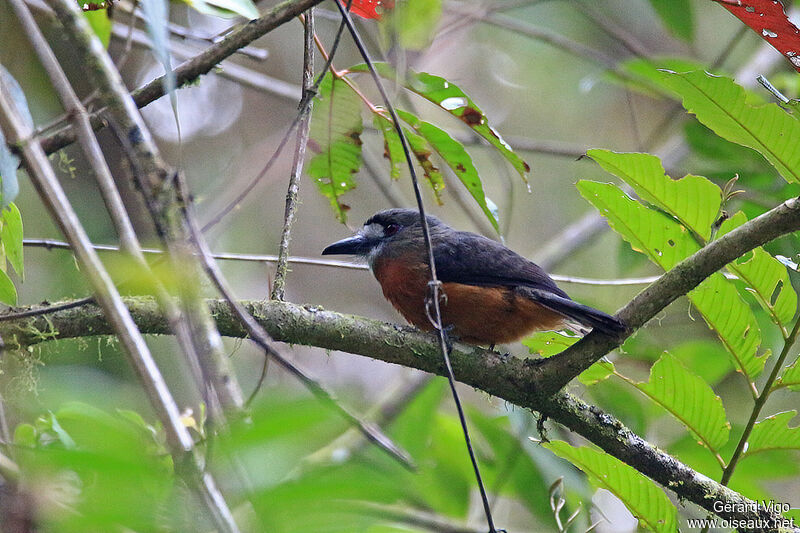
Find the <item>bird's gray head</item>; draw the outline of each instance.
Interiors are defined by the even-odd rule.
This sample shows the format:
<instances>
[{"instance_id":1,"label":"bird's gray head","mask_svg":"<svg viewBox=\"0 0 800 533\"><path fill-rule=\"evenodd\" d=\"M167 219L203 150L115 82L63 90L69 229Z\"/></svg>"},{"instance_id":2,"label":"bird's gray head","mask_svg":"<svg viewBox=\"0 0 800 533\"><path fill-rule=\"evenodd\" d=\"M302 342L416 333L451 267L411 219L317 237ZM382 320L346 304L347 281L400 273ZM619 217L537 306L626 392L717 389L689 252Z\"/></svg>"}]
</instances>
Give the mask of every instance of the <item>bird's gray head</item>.
<instances>
[{"instance_id":1,"label":"bird's gray head","mask_svg":"<svg viewBox=\"0 0 800 533\"><path fill-rule=\"evenodd\" d=\"M331 244L322 251L322 255L352 255L365 257L371 265L378 256L389 254L398 255L410 253L422 253L424 258L424 244L422 227L419 212L413 209L398 208L380 211L367 220L362 228L353 236ZM436 217L428 215L426 218L432 235L449 228Z\"/></svg>"}]
</instances>

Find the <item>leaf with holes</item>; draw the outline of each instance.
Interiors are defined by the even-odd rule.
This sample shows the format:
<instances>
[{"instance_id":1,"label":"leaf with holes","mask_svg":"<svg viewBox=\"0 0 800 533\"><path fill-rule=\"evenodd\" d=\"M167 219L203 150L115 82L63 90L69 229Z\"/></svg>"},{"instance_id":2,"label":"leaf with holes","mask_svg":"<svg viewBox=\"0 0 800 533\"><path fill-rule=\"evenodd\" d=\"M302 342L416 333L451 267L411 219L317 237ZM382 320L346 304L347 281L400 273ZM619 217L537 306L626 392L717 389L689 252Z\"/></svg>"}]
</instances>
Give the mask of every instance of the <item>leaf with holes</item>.
<instances>
[{"instance_id":1,"label":"leaf with holes","mask_svg":"<svg viewBox=\"0 0 800 533\"><path fill-rule=\"evenodd\" d=\"M384 140L384 157L389 160L390 168L390 175L393 180L399 179L402 166L405 162L405 156L403 150L401 141L392 122L379 113L375 113L373 121L376 128L382 132Z\"/></svg>"},{"instance_id":2,"label":"leaf with holes","mask_svg":"<svg viewBox=\"0 0 800 533\"><path fill-rule=\"evenodd\" d=\"M719 187L704 177L688 175L678 180L674 180L667 176L658 157L644 153L618 153L610 151L593 149L586 153L605 170L615 175L633 187L637 195L643 200L674 216L685 226L707 240L710 238L712 225L718 216L721 200L721 191Z\"/></svg>"},{"instance_id":3,"label":"leaf with holes","mask_svg":"<svg viewBox=\"0 0 800 533\"><path fill-rule=\"evenodd\" d=\"M748 26L767 42L785 56L796 70L800 71L800 30L787 16L784 10L783 3L773 0L749 0L745 2L718 2L722 6Z\"/></svg>"},{"instance_id":4,"label":"leaf with holes","mask_svg":"<svg viewBox=\"0 0 800 533\"><path fill-rule=\"evenodd\" d=\"M786 412L776 414L768 417L756 423L748 440L745 456L749 456L760 452L779 449L800 449L800 427L789 427L788 424L797 414L797 410L791 410Z\"/></svg>"},{"instance_id":5,"label":"leaf with holes","mask_svg":"<svg viewBox=\"0 0 800 533\"><path fill-rule=\"evenodd\" d=\"M350 7L350 11L351 13L366 19L381 19L385 10L391 10L394 6L394 0L352 0ZM347 5L347 0L338 0L346 7Z\"/></svg>"},{"instance_id":6,"label":"leaf with holes","mask_svg":"<svg viewBox=\"0 0 800 533\"><path fill-rule=\"evenodd\" d=\"M567 460L587 474L592 483L611 492L624 503L629 510L639 521L639 525L657 533L674 533L678 526L676 509L663 491L650 480L630 466L602 451L587 447L574 447L562 441L551 441L542 445L560 457Z\"/></svg>"},{"instance_id":7,"label":"leaf with holes","mask_svg":"<svg viewBox=\"0 0 800 533\"><path fill-rule=\"evenodd\" d=\"M788 182L800 183L800 152L797 148L800 143L800 122L776 104L764 104L759 97L736 84L729 78L711 75L701 71L683 73L663 72L662 82L680 96L687 111L696 115L698 120L725 139L754 149L767 159Z\"/></svg>"},{"instance_id":8,"label":"leaf with holes","mask_svg":"<svg viewBox=\"0 0 800 533\"><path fill-rule=\"evenodd\" d=\"M699 250L700 246L687 230L673 218L663 213L649 208L633 200L615 185L582 180L577 185L581 194L601 212L612 228L637 251L642 252L665 270L669 270L682 260ZM739 295L735 287L719 273L715 273L688 294L689 299L703 316L708 325L715 331L733 358L735 364L750 382L762 371L766 359L755 355L761 340L760 330L752 311Z\"/></svg>"},{"instance_id":9,"label":"leaf with holes","mask_svg":"<svg viewBox=\"0 0 800 533\"><path fill-rule=\"evenodd\" d=\"M745 283L748 289L756 298L758 302L770 316L773 321L787 333L787 326L794 317L797 307L797 295L792 286L786 267L762 248L758 247L726 266ZM722 224L717 235L717 239L748 221L746 216L741 210Z\"/></svg>"},{"instance_id":10,"label":"leaf with holes","mask_svg":"<svg viewBox=\"0 0 800 533\"><path fill-rule=\"evenodd\" d=\"M406 128L402 128L412 153L415 156L423 170L424 175L433 192L438 204L442 206L441 192L445 187L443 175L435 165L431 159L433 152L433 148L424 137L416 134Z\"/></svg>"},{"instance_id":11,"label":"leaf with holes","mask_svg":"<svg viewBox=\"0 0 800 533\"><path fill-rule=\"evenodd\" d=\"M664 354L651 368L648 382L634 383L634 386L652 400L665 409L688 428L701 444L716 454L721 446L728 441L730 426L721 400L703 379L691 373L669 354Z\"/></svg>"},{"instance_id":12,"label":"leaf with holes","mask_svg":"<svg viewBox=\"0 0 800 533\"><path fill-rule=\"evenodd\" d=\"M340 200L343 195L357 186L352 176L361 168L361 159L362 143L360 137L363 130L363 124L361 116L361 101L357 94L343 81L327 76L320 85L317 103L312 118L310 132L310 149L320 152L309 161L307 172L314 180L320 193L329 199L337 219L341 222L346 222L346 213L349 207Z\"/></svg>"},{"instance_id":13,"label":"leaf with holes","mask_svg":"<svg viewBox=\"0 0 800 533\"><path fill-rule=\"evenodd\" d=\"M409 70L406 79L400 81L406 88L435 104L460 120L468 126L477 134L487 141L511 164L527 184L527 175L530 171L529 165L516 154L513 150L502 138L499 133L490 126L488 119L481 109L456 85L441 77L422 72L419 73ZM393 81L399 80L398 75L387 63L375 63L376 70L380 76ZM368 72L367 66L363 64L349 68L348 72Z\"/></svg>"},{"instance_id":14,"label":"leaf with holes","mask_svg":"<svg viewBox=\"0 0 800 533\"><path fill-rule=\"evenodd\" d=\"M2 210L2 226L0 226L0 241L7 258L18 275L24 278L23 247L23 226L20 211L14 203L10 203L6 208Z\"/></svg>"},{"instance_id":15,"label":"leaf with holes","mask_svg":"<svg viewBox=\"0 0 800 533\"><path fill-rule=\"evenodd\" d=\"M481 180L469 154L465 150L462 144L451 137L448 133L434 125L421 120L412 114L398 109L399 117L407 123L421 136L425 139L452 170L476 201L495 230L499 233L499 224L496 213L488 205Z\"/></svg>"}]
</instances>

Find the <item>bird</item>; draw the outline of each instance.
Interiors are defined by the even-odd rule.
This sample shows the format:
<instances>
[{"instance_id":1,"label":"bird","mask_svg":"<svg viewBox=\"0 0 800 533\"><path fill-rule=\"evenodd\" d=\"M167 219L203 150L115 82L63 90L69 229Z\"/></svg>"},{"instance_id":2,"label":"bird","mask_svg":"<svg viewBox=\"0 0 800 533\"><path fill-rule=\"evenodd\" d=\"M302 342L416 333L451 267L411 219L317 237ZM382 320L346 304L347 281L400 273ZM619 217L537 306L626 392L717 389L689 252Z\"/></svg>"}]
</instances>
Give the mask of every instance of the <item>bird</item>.
<instances>
[{"instance_id":1,"label":"bird","mask_svg":"<svg viewBox=\"0 0 800 533\"><path fill-rule=\"evenodd\" d=\"M445 295L440 305L442 324L455 339L469 344L493 346L514 342L536 331L569 329L584 332L593 329L615 337L627 329L620 320L603 312L572 300L542 268L498 242L474 233L455 230L434 216L428 215L427 220L437 277ZM426 306L430 271L420 214L416 209L394 208L380 211L369 218L353 236L337 241L324 248L321 255L348 255L366 259L386 298L409 323L424 331L434 331Z\"/></svg>"}]
</instances>

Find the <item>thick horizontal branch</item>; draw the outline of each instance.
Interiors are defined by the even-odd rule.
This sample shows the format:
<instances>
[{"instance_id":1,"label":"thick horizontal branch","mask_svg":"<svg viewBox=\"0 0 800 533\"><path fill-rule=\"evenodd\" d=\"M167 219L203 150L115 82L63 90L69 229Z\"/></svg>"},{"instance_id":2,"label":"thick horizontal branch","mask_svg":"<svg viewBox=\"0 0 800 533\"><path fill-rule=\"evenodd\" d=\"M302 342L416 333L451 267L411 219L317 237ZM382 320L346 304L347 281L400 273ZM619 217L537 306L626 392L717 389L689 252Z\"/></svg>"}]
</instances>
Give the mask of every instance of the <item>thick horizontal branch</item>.
<instances>
[{"instance_id":1,"label":"thick horizontal branch","mask_svg":"<svg viewBox=\"0 0 800 533\"><path fill-rule=\"evenodd\" d=\"M688 258L682 261L646 288L616 314L629 328L627 333L614 337L594 331L558 355L540 362L540 372L545 376L553 376L552 380L542 381L542 395L554 394L599 359L622 344L625 339L655 316L677 298L691 291L712 274L744 254L779 237L800 229L800 199L793 198L739 227L717 240L713 241Z\"/></svg>"},{"instance_id":2,"label":"thick horizontal branch","mask_svg":"<svg viewBox=\"0 0 800 533\"><path fill-rule=\"evenodd\" d=\"M700 474L642 439L609 414L589 405L569 394L563 392L548 398L537 394L543 379L556 380L557 376L545 376L530 370L537 366L531 361L506 356L476 347L456 345L451 356L454 372L459 381L520 406L538 411L559 422L673 491L680 497L713 512L715 502L723 502L722 508L738 510L720 513L721 517L743 520L773 520L779 518L763 509L756 511L752 501ZM410 328L324 310L320 308L275 301L243 302L275 340L352 353L441 375L446 373L435 337ZM56 312L46 316L4 320L0 314L0 334L7 348L22 347L49 340L113 334L99 307L88 305ZM145 298L130 298L125 301L142 333L167 334L169 329L155 302ZM224 301L213 300L208 303L221 333L226 336L245 338L247 333Z\"/></svg>"}]
</instances>

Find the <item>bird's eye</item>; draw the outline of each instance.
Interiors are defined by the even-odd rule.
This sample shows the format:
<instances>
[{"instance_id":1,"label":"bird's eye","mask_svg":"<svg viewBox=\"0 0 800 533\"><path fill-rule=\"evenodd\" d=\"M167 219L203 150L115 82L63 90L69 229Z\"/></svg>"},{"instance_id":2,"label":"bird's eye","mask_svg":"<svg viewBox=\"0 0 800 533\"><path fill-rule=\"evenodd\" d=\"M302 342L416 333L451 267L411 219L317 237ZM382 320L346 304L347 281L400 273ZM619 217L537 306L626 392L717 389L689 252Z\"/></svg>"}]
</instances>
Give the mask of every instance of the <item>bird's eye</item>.
<instances>
[{"instance_id":1,"label":"bird's eye","mask_svg":"<svg viewBox=\"0 0 800 533\"><path fill-rule=\"evenodd\" d=\"M385 227L384 232L385 236L391 236L395 234L399 231L400 227L398 224L389 224L389 225Z\"/></svg>"}]
</instances>

